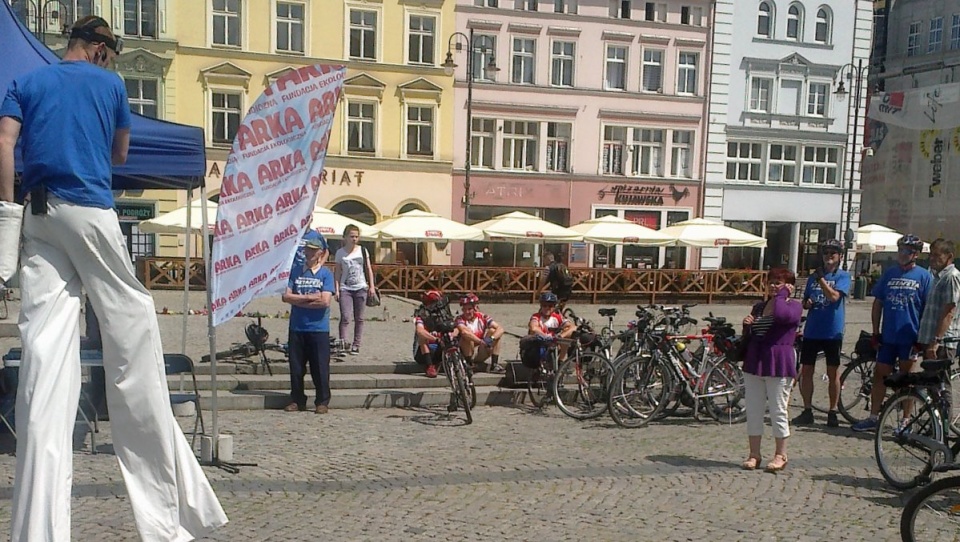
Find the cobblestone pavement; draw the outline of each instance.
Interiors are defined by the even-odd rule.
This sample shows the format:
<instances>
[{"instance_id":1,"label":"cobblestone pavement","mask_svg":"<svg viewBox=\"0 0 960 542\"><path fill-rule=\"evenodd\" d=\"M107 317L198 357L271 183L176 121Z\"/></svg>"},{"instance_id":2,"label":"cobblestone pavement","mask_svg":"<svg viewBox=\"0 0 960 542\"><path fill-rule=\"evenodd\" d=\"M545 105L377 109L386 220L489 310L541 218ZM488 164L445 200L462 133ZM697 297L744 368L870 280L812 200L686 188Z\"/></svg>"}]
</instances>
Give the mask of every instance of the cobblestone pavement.
<instances>
[{"instance_id":1,"label":"cobblestone pavement","mask_svg":"<svg viewBox=\"0 0 960 542\"><path fill-rule=\"evenodd\" d=\"M481 407L470 427L439 409L338 410L328 415L274 411L224 412L221 417L223 430L235 436L235 461L257 463L233 474L211 467L206 470L231 520L208 541L416 540L464 540L787 541L896 541L902 498L883 483L872 457L872 441L847 429L827 430L823 425L798 429L789 442L790 465L780 475L738 469L746 450L745 425L726 426L681 416L637 430L619 430L607 419L577 423L550 407L544 414L522 407ZM132 515L110 444L109 423L98 438L100 454L92 455L79 443L74 459L73 540L123 541L135 539ZM12 438L0 434L0 531L7 532L14 465ZM769 460L773 444L768 434L763 450Z\"/></svg>"}]
</instances>

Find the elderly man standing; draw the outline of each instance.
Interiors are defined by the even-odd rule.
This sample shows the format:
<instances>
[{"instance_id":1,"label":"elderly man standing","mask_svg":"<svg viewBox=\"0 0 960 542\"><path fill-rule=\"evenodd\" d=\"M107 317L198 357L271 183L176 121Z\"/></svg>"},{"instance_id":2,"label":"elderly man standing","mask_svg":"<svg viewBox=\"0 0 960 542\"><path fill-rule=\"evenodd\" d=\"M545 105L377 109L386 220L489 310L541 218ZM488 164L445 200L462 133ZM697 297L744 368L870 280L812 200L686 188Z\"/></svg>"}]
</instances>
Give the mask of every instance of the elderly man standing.
<instances>
[{"instance_id":1,"label":"elderly man standing","mask_svg":"<svg viewBox=\"0 0 960 542\"><path fill-rule=\"evenodd\" d=\"M921 318L918 341L924 348L924 359L954 358L956 354L956 340L960 338L960 311L955 310L960 302L960 272L953 263L956 255L955 243L941 238L932 243L930 261L931 269L934 273L934 280ZM946 385L950 387L951 381L947 380ZM948 392L947 399L952 396Z\"/></svg>"},{"instance_id":2,"label":"elderly man standing","mask_svg":"<svg viewBox=\"0 0 960 542\"><path fill-rule=\"evenodd\" d=\"M10 525L12 542L71 540L72 433L80 395L79 321L82 287L100 318L106 387L114 445L140 537L144 540L184 541L202 537L228 521L170 407L159 326L152 297L137 278L119 226L112 191L112 164L124 164L129 146L131 118L123 81L107 68L122 48L109 23L99 17L87 16L74 23L62 61L36 69L12 81L0 106L0 200L13 200L15 145L21 141L23 170L22 196L29 198L30 211L24 216L20 274L22 299L19 327L23 350L16 407L18 438Z\"/></svg>"}]
</instances>

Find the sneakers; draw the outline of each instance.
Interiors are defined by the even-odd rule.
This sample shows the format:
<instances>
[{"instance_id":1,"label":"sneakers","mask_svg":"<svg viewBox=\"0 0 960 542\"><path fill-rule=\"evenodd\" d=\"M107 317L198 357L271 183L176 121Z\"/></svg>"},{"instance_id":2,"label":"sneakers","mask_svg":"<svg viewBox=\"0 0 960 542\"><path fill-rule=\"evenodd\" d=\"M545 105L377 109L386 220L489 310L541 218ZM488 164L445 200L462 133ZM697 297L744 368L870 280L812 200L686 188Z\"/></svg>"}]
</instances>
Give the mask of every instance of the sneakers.
<instances>
[{"instance_id":1,"label":"sneakers","mask_svg":"<svg viewBox=\"0 0 960 542\"><path fill-rule=\"evenodd\" d=\"M806 408L797 416L791 420L791 424L796 425L812 425L814 422L814 417L812 411L812 409Z\"/></svg>"},{"instance_id":2,"label":"sneakers","mask_svg":"<svg viewBox=\"0 0 960 542\"><path fill-rule=\"evenodd\" d=\"M488 371L489 373L498 374L503 374L507 371L506 370L503 366L498 363L496 364L492 364L489 369Z\"/></svg>"},{"instance_id":3,"label":"sneakers","mask_svg":"<svg viewBox=\"0 0 960 542\"><path fill-rule=\"evenodd\" d=\"M428 378L436 378L438 375L438 370L436 365L431 364L426 367L425 373Z\"/></svg>"},{"instance_id":4,"label":"sneakers","mask_svg":"<svg viewBox=\"0 0 960 542\"><path fill-rule=\"evenodd\" d=\"M327 414L330 408L326 405L317 405L315 408L315 413L318 414Z\"/></svg>"},{"instance_id":5,"label":"sneakers","mask_svg":"<svg viewBox=\"0 0 960 542\"><path fill-rule=\"evenodd\" d=\"M355 345L353 345L350 350L350 355L359 355L359 347Z\"/></svg>"},{"instance_id":6,"label":"sneakers","mask_svg":"<svg viewBox=\"0 0 960 542\"><path fill-rule=\"evenodd\" d=\"M893 431L894 437L905 437L911 433L910 420L902 420L898 423L898 427Z\"/></svg>"},{"instance_id":7,"label":"sneakers","mask_svg":"<svg viewBox=\"0 0 960 542\"><path fill-rule=\"evenodd\" d=\"M875 418L869 418L852 425L852 430L856 432L864 432L875 431L878 426L878 420Z\"/></svg>"},{"instance_id":8,"label":"sneakers","mask_svg":"<svg viewBox=\"0 0 960 542\"><path fill-rule=\"evenodd\" d=\"M838 412L832 410L828 411L827 418L827 426L833 428L839 427Z\"/></svg>"}]
</instances>

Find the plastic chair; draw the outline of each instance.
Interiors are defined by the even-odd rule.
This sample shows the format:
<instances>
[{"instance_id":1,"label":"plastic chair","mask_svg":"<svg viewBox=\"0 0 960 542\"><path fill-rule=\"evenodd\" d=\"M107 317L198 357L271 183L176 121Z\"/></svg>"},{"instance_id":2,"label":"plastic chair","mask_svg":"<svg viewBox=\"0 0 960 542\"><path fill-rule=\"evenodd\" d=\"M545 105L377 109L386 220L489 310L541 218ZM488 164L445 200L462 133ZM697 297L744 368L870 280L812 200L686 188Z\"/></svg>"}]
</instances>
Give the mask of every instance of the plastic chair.
<instances>
[{"instance_id":1,"label":"plastic chair","mask_svg":"<svg viewBox=\"0 0 960 542\"><path fill-rule=\"evenodd\" d=\"M193 362L188 356L181 354L164 354L165 372L166 375L181 375L190 374L193 385L193 393L183 390L183 382L182 378L179 392L170 392L170 399L171 405L182 404L191 402L195 404L195 422L191 444L194 448L198 426L203 434L205 434L205 429L200 406L200 396Z\"/></svg>"}]
</instances>

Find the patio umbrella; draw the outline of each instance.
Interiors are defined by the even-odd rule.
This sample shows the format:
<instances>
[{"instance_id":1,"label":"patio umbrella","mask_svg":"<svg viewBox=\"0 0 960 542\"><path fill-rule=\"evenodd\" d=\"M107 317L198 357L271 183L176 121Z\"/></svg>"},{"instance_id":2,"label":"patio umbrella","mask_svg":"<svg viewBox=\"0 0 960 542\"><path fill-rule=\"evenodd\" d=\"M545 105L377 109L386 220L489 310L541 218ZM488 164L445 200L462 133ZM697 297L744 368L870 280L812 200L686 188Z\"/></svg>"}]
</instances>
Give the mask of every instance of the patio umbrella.
<instances>
[{"instance_id":1,"label":"patio umbrella","mask_svg":"<svg viewBox=\"0 0 960 542\"><path fill-rule=\"evenodd\" d=\"M860 253L869 254L880 252L895 252L898 250L897 245L897 241L904 235L899 232L888 227L876 224L862 226L855 231L855 250ZM924 243L923 252L929 252L929 243Z\"/></svg>"},{"instance_id":2,"label":"patio umbrella","mask_svg":"<svg viewBox=\"0 0 960 542\"><path fill-rule=\"evenodd\" d=\"M186 234L189 223L189 233L199 234L202 230L201 202L206 201L208 212L215 216L217 212L217 203L203 199L199 199L192 202L189 207L185 205L175 210L152 219L142 221L138 224L140 231L145 233L164 234ZM208 230L212 233L212 226L208 226Z\"/></svg>"},{"instance_id":3,"label":"patio umbrella","mask_svg":"<svg viewBox=\"0 0 960 542\"><path fill-rule=\"evenodd\" d=\"M474 227L483 231L485 239L492 241L510 242L514 244L514 265L516 265L516 244L521 243L537 243L556 242L561 243L578 242L583 240L583 235L578 232L541 219L532 215L518 211L513 211L474 225Z\"/></svg>"},{"instance_id":4,"label":"patio umbrella","mask_svg":"<svg viewBox=\"0 0 960 542\"><path fill-rule=\"evenodd\" d=\"M645 227L635 222L614 216L605 216L600 218L591 219L570 227L570 229L583 235L584 241L596 244L609 245L629 244L643 246L667 246L672 244L677 240L659 231Z\"/></svg>"},{"instance_id":5,"label":"patio umbrella","mask_svg":"<svg viewBox=\"0 0 960 542\"><path fill-rule=\"evenodd\" d=\"M690 220L679 222L671 226L658 230L662 233L676 239L675 245L696 248L725 247L765 247L767 243L766 239L725 225L721 223L701 218L696 218Z\"/></svg>"},{"instance_id":6,"label":"patio umbrella","mask_svg":"<svg viewBox=\"0 0 960 542\"><path fill-rule=\"evenodd\" d=\"M439 242L455 240L466 241L483 239L484 235L482 231L474 227L459 223L436 214L418 210L412 210L380 222L373 226L381 239L397 241L419 242ZM417 253L415 263L419 265Z\"/></svg>"},{"instance_id":7,"label":"patio umbrella","mask_svg":"<svg viewBox=\"0 0 960 542\"><path fill-rule=\"evenodd\" d=\"M354 219L349 218L334 211L323 207L318 206L314 209L311 227L316 229L325 237L331 239L340 239L346 226L352 224L356 226L360 229L360 237L364 239L374 239L378 236L375 228L371 226Z\"/></svg>"}]
</instances>

